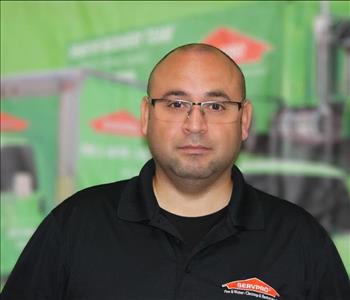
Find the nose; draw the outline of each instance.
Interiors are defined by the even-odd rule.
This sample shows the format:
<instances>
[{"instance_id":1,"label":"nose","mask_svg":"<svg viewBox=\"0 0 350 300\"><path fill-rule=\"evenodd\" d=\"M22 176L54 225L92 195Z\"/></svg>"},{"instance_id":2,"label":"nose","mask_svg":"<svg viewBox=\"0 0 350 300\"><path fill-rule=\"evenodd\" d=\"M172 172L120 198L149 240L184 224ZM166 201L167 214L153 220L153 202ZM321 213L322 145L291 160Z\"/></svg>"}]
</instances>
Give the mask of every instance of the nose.
<instances>
[{"instance_id":1,"label":"nose","mask_svg":"<svg viewBox=\"0 0 350 300\"><path fill-rule=\"evenodd\" d=\"M185 120L183 126L184 131L188 133L203 133L207 131L207 122L205 118L205 116L202 112L200 106L193 106L191 110Z\"/></svg>"}]
</instances>

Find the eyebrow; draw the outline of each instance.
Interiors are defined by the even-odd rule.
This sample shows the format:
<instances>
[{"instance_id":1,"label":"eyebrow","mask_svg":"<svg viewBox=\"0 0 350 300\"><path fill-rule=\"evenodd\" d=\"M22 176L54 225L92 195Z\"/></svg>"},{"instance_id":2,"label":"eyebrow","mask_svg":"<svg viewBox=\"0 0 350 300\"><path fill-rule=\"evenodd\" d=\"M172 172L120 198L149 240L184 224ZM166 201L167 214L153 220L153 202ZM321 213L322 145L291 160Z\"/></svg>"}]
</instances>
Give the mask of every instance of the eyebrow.
<instances>
[{"instance_id":1,"label":"eyebrow","mask_svg":"<svg viewBox=\"0 0 350 300\"><path fill-rule=\"evenodd\" d=\"M178 90L171 90L167 92L161 97L165 98L171 96L188 96L188 93L184 92L186 91Z\"/></svg>"},{"instance_id":2,"label":"eyebrow","mask_svg":"<svg viewBox=\"0 0 350 300\"><path fill-rule=\"evenodd\" d=\"M209 91L205 93L205 97L208 98L223 98L226 100L230 100L230 98L224 91L220 90L212 90L214 91ZM162 98L165 98L171 96L178 96L185 97L190 95L186 92L182 90L171 90L169 91L168 91L164 94L163 94Z\"/></svg>"},{"instance_id":3,"label":"eyebrow","mask_svg":"<svg viewBox=\"0 0 350 300\"><path fill-rule=\"evenodd\" d=\"M223 98L227 100L231 100L229 96L224 92L221 90L212 90L214 91L210 91L206 93L205 92L206 97Z\"/></svg>"}]
</instances>

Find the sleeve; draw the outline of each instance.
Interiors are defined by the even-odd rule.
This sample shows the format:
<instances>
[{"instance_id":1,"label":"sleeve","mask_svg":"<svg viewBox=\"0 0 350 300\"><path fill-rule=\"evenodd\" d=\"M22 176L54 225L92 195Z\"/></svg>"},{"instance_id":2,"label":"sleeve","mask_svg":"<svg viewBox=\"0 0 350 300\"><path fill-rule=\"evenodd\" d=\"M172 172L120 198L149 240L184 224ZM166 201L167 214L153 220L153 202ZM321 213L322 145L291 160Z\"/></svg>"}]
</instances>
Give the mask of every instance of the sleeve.
<instances>
[{"instance_id":1,"label":"sleeve","mask_svg":"<svg viewBox=\"0 0 350 300\"><path fill-rule=\"evenodd\" d=\"M304 239L306 239L306 250L309 262L307 269L309 286L309 290L307 300L345 300L350 299L350 285L349 278L338 252L327 232L318 224L314 224L312 232L308 232L309 237L304 235Z\"/></svg>"},{"instance_id":2,"label":"sleeve","mask_svg":"<svg viewBox=\"0 0 350 300\"><path fill-rule=\"evenodd\" d=\"M65 279L63 241L62 234L56 220L55 216L51 213L44 220L33 235L24 249L18 260L7 281L2 292L1 300L12 300L16 299L27 300L56 300L63 298Z\"/></svg>"}]
</instances>

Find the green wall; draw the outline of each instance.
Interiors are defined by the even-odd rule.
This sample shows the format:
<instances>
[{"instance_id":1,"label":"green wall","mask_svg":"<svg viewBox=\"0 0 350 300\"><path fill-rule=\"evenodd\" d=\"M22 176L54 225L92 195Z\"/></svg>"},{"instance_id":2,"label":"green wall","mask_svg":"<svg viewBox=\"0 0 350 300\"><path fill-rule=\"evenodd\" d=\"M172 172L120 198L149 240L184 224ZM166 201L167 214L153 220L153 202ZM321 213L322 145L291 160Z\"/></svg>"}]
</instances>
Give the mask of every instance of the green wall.
<instances>
[{"instance_id":1,"label":"green wall","mask_svg":"<svg viewBox=\"0 0 350 300\"><path fill-rule=\"evenodd\" d=\"M245 5L239 2L217 1L204 2L200 1L122 1L118 2L108 1L10 1L1 1L1 74L5 74L37 70L59 68L65 66L67 49L73 41L84 39L103 34L127 30L153 24L174 20L184 16L195 15L235 5Z\"/></svg>"},{"instance_id":2,"label":"green wall","mask_svg":"<svg viewBox=\"0 0 350 300\"><path fill-rule=\"evenodd\" d=\"M81 40L104 34L108 34L175 20L184 17L197 16L202 14L241 6L250 5L254 2L259 2L261 6L265 4L258 1L1 1L1 74L21 73L31 71L61 68L65 66L67 49L73 41ZM334 14L348 16L350 15L350 3L345 1L331 1L331 9ZM278 6L282 2L289 6L299 6L301 1L275 1ZM319 1L308 1L307 6L319 8Z\"/></svg>"}]
</instances>

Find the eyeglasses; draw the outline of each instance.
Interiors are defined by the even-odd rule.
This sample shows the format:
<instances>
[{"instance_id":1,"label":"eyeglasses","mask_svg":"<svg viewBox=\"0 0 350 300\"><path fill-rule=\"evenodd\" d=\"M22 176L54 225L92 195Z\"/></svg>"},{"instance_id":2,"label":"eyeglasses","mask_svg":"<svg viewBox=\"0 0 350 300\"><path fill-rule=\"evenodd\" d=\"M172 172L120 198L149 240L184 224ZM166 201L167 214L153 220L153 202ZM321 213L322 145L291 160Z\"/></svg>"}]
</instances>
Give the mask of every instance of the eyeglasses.
<instances>
[{"instance_id":1,"label":"eyeglasses","mask_svg":"<svg viewBox=\"0 0 350 300\"><path fill-rule=\"evenodd\" d=\"M243 106L245 102L245 99L239 102L237 101L213 101L195 102L179 99L172 100L170 99L155 99L148 97L148 101L154 108L155 116L157 119L169 122L182 122L189 117L192 111L193 106L198 105L202 114L205 118L208 123L232 123L238 121L240 115L240 111Z\"/></svg>"}]
</instances>

